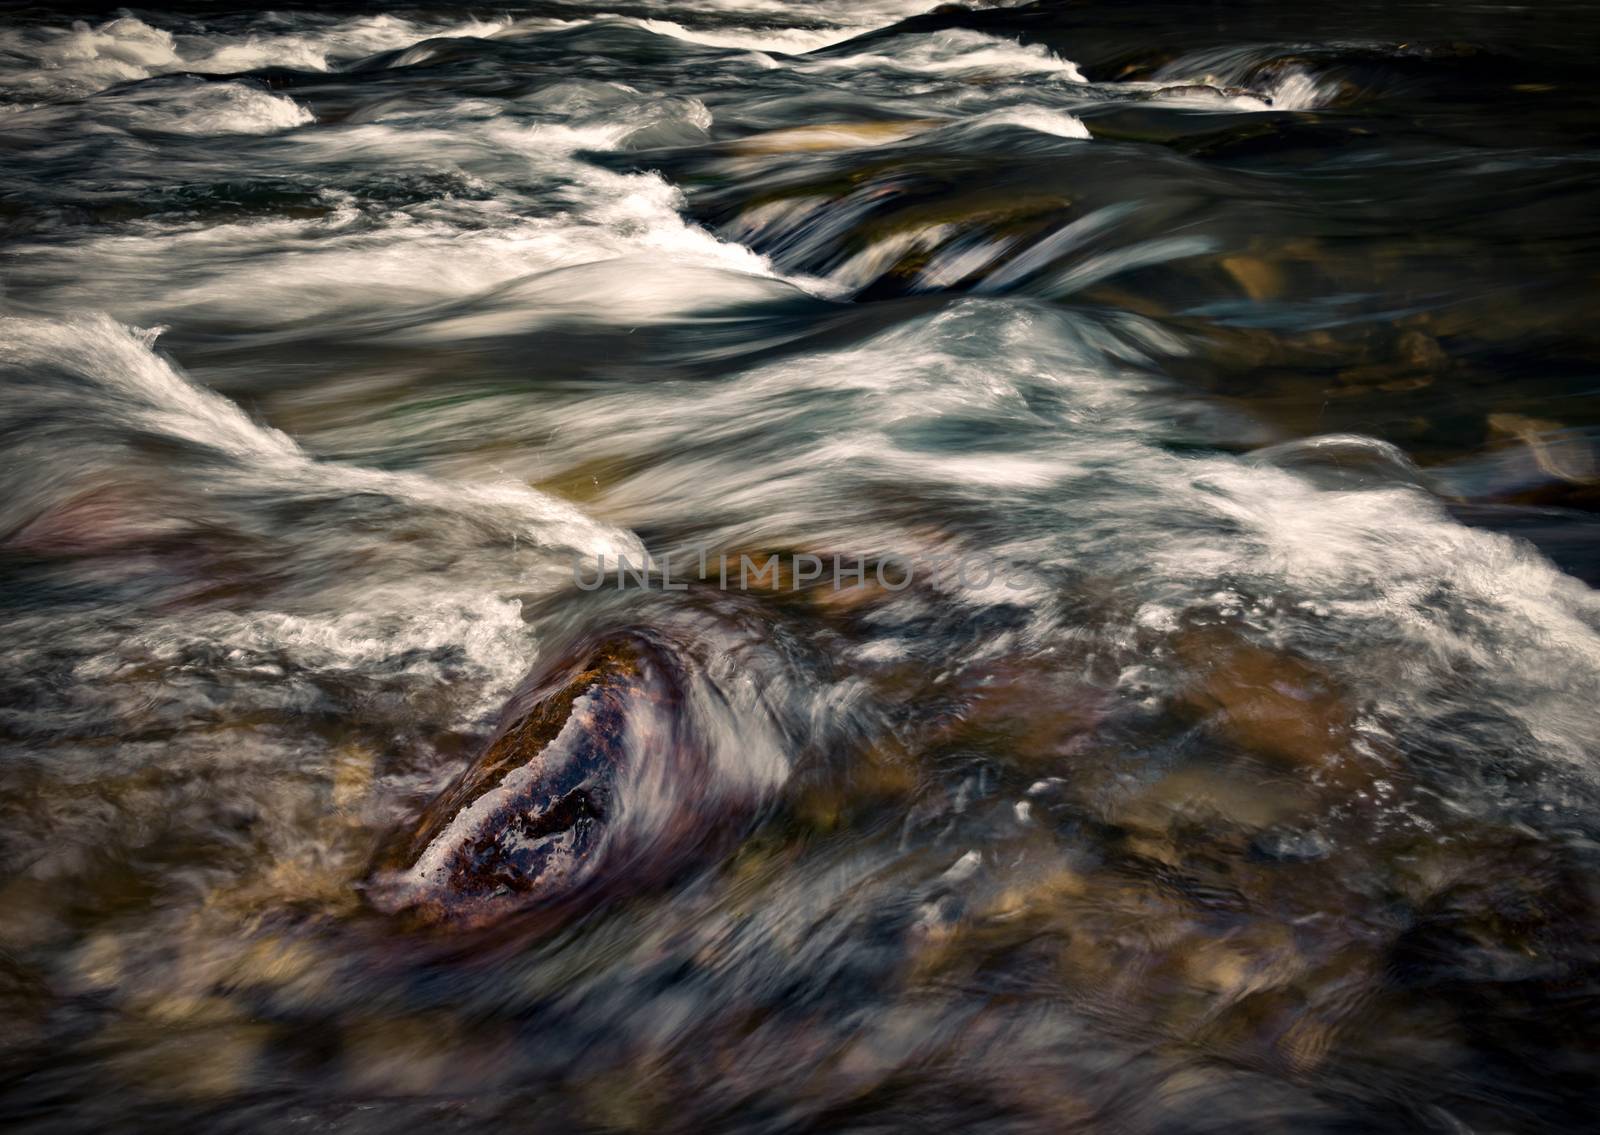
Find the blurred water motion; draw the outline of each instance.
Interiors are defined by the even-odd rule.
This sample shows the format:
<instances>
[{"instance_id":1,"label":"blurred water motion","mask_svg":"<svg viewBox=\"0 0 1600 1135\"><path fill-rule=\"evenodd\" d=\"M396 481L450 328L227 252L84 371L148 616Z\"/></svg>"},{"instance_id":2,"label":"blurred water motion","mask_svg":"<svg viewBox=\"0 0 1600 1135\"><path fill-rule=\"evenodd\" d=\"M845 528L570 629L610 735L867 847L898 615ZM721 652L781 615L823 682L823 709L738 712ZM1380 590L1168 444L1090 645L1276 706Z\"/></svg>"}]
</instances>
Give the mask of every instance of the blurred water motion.
<instances>
[{"instance_id":1,"label":"blurred water motion","mask_svg":"<svg viewBox=\"0 0 1600 1135\"><path fill-rule=\"evenodd\" d=\"M15 1132L350 1130L1195 1132L1592 1130L1600 1024L1600 551L1596 283L1600 278L1600 16L1588 5L1031 2L924 10L920 0L278 5L259 12L183 0L147 7L15 5L0 23L0 650L0 1115ZM750 588L692 569L673 586L580 586L573 565L689 552L777 566ZM882 564L967 558L1008 565L1005 587L925 575L891 585ZM836 556L861 557L860 580L833 579Z\"/></svg>"}]
</instances>

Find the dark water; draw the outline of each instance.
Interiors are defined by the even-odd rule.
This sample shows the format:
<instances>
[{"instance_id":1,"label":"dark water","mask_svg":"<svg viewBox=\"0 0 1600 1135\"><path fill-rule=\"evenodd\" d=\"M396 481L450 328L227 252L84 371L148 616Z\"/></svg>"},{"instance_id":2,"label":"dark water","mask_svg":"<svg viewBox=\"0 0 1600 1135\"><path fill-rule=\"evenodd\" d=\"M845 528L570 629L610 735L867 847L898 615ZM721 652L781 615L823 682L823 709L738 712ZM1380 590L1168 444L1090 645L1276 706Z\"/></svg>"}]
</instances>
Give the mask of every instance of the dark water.
<instances>
[{"instance_id":1,"label":"dark water","mask_svg":"<svg viewBox=\"0 0 1600 1135\"><path fill-rule=\"evenodd\" d=\"M1042 3L919 15L919 0L363 6L335 3L249 13L221 5L8 7L0 18L0 1052L0 1112L9 1131L1592 1131L1600 1056L1600 518L1600 97L1592 79L1600 17L1589 4ZM505 748L483 750L507 706L543 705L596 649L604 692L570 704L598 748L540 777L565 806L516 822L559 898L516 899L526 879L427 875L429 849ZM572 562L650 554L696 563L683 589L577 585ZM719 584L719 556L780 557L780 589ZM1003 579L898 574L912 558L1001 563ZM801 578L806 558L864 557L866 585Z\"/></svg>"}]
</instances>

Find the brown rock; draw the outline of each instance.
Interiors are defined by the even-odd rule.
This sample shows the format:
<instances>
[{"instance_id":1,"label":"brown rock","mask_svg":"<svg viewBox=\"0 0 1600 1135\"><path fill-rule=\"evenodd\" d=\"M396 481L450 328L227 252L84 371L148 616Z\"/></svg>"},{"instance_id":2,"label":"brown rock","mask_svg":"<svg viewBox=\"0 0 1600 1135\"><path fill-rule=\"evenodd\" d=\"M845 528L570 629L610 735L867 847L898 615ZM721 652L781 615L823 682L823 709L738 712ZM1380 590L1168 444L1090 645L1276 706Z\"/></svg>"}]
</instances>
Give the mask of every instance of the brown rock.
<instances>
[{"instance_id":1,"label":"brown rock","mask_svg":"<svg viewBox=\"0 0 1600 1135\"><path fill-rule=\"evenodd\" d=\"M729 152L743 156L762 156L792 153L819 152L873 146L900 140L938 124L938 120L917 119L913 120L814 124L775 130L753 135L727 144Z\"/></svg>"},{"instance_id":2,"label":"brown rock","mask_svg":"<svg viewBox=\"0 0 1600 1135\"><path fill-rule=\"evenodd\" d=\"M1540 471L1552 479L1579 485L1592 485L1600 481L1600 459L1588 437L1578 431L1567 430L1558 422L1532 418L1519 414L1502 412L1489 415L1487 421L1491 437L1513 439L1525 447Z\"/></svg>"},{"instance_id":3,"label":"brown rock","mask_svg":"<svg viewBox=\"0 0 1600 1135\"><path fill-rule=\"evenodd\" d=\"M676 669L661 651L641 638L627 636L607 642L577 663L561 662L536 675L512 703L502 725L480 759L424 811L414 833L384 855L368 889L374 904L388 912L409 911L427 922L480 927L519 910L576 899L593 879L603 858L628 859L623 846L639 851L639 823L627 824L629 810L645 812L660 801L630 800L629 789L647 769L652 783L697 782L704 756L680 725L681 689ZM650 815L651 848L662 853L677 841L676 815ZM652 855L652 866L662 868L672 856Z\"/></svg>"},{"instance_id":4,"label":"brown rock","mask_svg":"<svg viewBox=\"0 0 1600 1135\"><path fill-rule=\"evenodd\" d=\"M1221 264L1249 298L1257 302L1262 302L1280 297L1284 290L1283 275L1279 268L1268 260L1258 257L1241 255L1223 258Z\"/></svg>"},{"instance_id":5,"label":"brown rock","mask_svg":"<svg viewBox=\"0 0 1600 1135\"><path fill-rule=\"evenodd\" d=\"M1258 647L1221 630L1192 632L1177 643L1178 654L1195 673L1185 698L1191 709L1203 713L1214 730L1242 749L1271 759L1283 767L1306 771L1323 784L1353 788L1364 786L1371 778L1371 769L1363 767L1353 752L1355 711L1346 694L1331 677L1304 659Z\"/></svg>"}]
</instances>

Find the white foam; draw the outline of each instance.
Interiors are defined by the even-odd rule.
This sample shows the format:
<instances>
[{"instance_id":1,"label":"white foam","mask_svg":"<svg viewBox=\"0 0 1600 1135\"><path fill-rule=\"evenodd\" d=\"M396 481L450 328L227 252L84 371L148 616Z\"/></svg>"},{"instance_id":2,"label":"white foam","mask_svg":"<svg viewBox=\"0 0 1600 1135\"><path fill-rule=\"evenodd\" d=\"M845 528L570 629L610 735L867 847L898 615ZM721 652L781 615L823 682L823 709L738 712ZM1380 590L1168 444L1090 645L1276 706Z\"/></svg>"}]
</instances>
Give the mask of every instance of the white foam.
<instances>
[{"instance_id":1,"label":"white foam","mask_svg":"<svg viewBox=\"0 0 1600 1135\"><path fill-rule=\"evenodd\" d=\"M73 633L86 678L125 668L165 675L199 651L214 666L251 675L230 684L232 705L321 705L326 680L345 685L351 675L399 689L424 688L449 729L483 729L530 666L538 643L523 618L521 600L570 587L570 558L645 554L636 536L592 519L571 504L510 481L454 481L314 460L287 436L253 421L229 400L194 385L150 349L149 338L101 316L62 321L12 318L0 321L0 364L11 376L0 388L0 429L6 429L20 491L0 504L0 540L44 527L69 539L46 542L70 555L77 535L92 557L62 571L114 582L148 571L148 584L178 605L141 612L136 634ZM124 533L133 540L190 536L197 565L207 564L202 546L272 549L253 571L254 552L229 569L235 592L226 606L188 607L182 597L220 581L188 579L183 560L148 560L120 546ZM172 461L157 475L128 443L151 438L209 451L211 458ZM342 523L350 503L370 502L359 525ZM126 689L116 697L139 697L140 679ZM79 503L84 489L96 494L87 510ZM31 422L65 423L37 431ZM262 684L256 670L277 676Z\"/></svg>"},{"instance_id":2,"label":"white foam","mask_svg":"<svg viewBox=\"0 0 1600 1135\"><path fill-rule=\"evenodd\" d=\"M113 116L119 114L128 125L189 135L262 135L280 132L313 122L313 114L292 99L241 83L219 82L164 89L112 101L106 108Z\"/></svg>"},{"instance_id":3,"label":"white foam","mask_svg":"<svg viewBox=\"0 0 1600 1135\"><path fill-rule=\"evenodd\" d=\"M1087 81L1074 63L1039 45L1024 45L1010 39L962 29L899 36L882 49L855 55L797 61L796 66L803 70L838 70L861 71L876 68L954 78L980 75L1010 78L1048 78L1081 85Z\"/></svg>"},{"instance_id":4,"label":"white foam","mask_svg":"<svg viewBox=\"0 0 1600 1135\"><path fill-rule=\"evenodd\" d=\"M1335 91L1337 85L1316 79L1314 75L1299 69L1289 69L1272 84L1269 93L1270 109L1297 111L1314 109L1326 104Z\"/></svg>"},{"instance_id":5,"label":"white foam","mask_svg":"<svg viewBox=\"0 0 1600 1135\"><path fill-rule=\"evenodd\" d=\"M264 461L298 460L302 455L297 445L283 433L256 424L229 400L187 382L150 348L154 336L121 326L103 315L62 321L0 316L0 364L24 372L44 365L71 373L88 391L51 387L44 384L0 387L0 417L15 418L37 413L43 399L67 400L88 396L82 417L97 413L120 418L126 426L216 449L236 458Z\"/></svg>"},{"instance_id":6,"label":"white foam","mask_svg":"<svg viewBox=\"0 0 1600 1135\"><path fill-rule=\"evenodd\" d=\"M974 849L966 852L941 875L941 882L952 885L964 882L975 876L982 866L982 858L981 853Z\"/></svg>"},{"instance_id":7,"label":"white foam","mask_svg":"<svg viewBox=\"0 0 1600 1135\"><path fill-rule=\"evenodd\" d=\"M287 495L370 494L406 500L422 511L469 514L473 524L501 539L538 547L571 548L588 555L640 555L643 549L632 535L593 521L573 505L512 482L452 484L416 474L388 472L313 460L286 434L253 421L228 399L191 383L151 349L149 338L102 315L68 320L0 317L0 364L21 373L44 368L71 376L71 385L55 380L0 387L0 420L26 420L76 404L85 430L103 419L108 433L180 440L233 459L241 477L262 481L266 491ZM70 488L70 472L79 467L79 459L46 446L36 455L44 465L66 463L58 477L43 477L59 493Z\"/></svg>"},{"instance_id":8,"label":"white foam","mask_svg":"<svg viewBox=\"0 0 1600 1135\"><path fill-rule=\"evenodd\" d=\"M1087 127L1078 118L1067 112L1039 106L1023 105L1003 108L978 115L963 121L970 126L1017 126L1043 133L1066 138L1089 139L1091 135Z\"/></svg>"},{"instance_id":9,"label":"white foam","mask_svg":"<svg viewBox=\"0 0 1600 1135\"><path fill-rule=\"evenodd\" d=\"M1147 91L1155 102L1202 107L1217 106L1247 112L1312 110L1325 105L1338 93L1337 82L1318 77L1301 66L1287 66L1272 72L1266 86L1262 85L1260 65L1269 60L1259 48L1228 47L1188 54L1161 68L1154 81L1126 84L1131 89Z\"/></svg>"},{"instance_id":10,"label":"white foam","mask_svg":"<svg viewBox=\"0 0 1600 1135\"><path fill-rule=\"evenodd\" d=\"M660 19L629 19L625 21L655 33L701 45L783 54L802 54L848 39L860 33L857 27L801 28L739 28L693 29L673 21Z\"/></svg>"},{"instance_id":11,"label":"white foam","mask_svg":"<svg viewBox=\"0 0 1600 1135\"><path fill-rule=\"evenodd\" d=\"M334 314L413 309L482 293L514 280L581 265L632 257L630 280L602 270L568 278L568 288L587 283L593 290L525 291L522 327L542 318L535 301L547 303L546 317L590 312L597 316L656 318L695 306L744 301L762 291L740 277L776 278L768 261L742 245L726 241L683 219L681 193L657 174L618 174L574 158L576 150L612 145L642 125L674 121L702 129L710 114L698 100L632 98L619 107L579 117L579 125L522 125L496 117L463 120L455 129L404 122L347 125L293 134L297 160L306 163L409 163L426 154L430 163L495 178L540 169L551 182L564 185L565 208L517 211L496 194L450 199L376 216L332 194L326 218L240 222L193 228L143 222L118 235L88 238L66 250L54 244L16 247L18 261L37 273L35 291L58 308L104 310L137 323L186 318L226 320L237 326L278 326ZM487 322L460 324L489 334L502 316L490 314ZM691 289L673 272L700 270Z\"/></svg>"},{"instance_id":12,"label":"white foam","mask_svg":"<svg viewBox=\"0 0 1600 1135\"><path fill-rule=\"evenodd\" d=\"M180 71L226 74L272 66L324 71L336 64L432 38L468 36L489 37L512 27L510 19L429 24L383 15L361 17L294 32L271 33L178 35L129 15L94 26L80 20L68 28L0 30L0 56L18 61L0 74L0 87L55 97L86 95L117 83Z\"/></svg>"},{"instance_id":13,"label":"white foam","mask_svg":"<svg viewBox=\"0 0 1600 1135\"><path fill-rule=\"evenodd\" d=\"M932 256L919 274L917 284L918 290L940 290L954 287L975 273L999 260L1015 246L1016 238L997 238L957 244Z\"/></svg>"},{"instance_id":14,"label":"white foam","mask_svg":"<svg viewBox=\"0 0 1600 1135\"><path fill-rule=\"evenodd\" d=\"M755 26L765 14L790 24L799 15L814 26L811 30L819 34L825 32L845 38L925 12L936 6L936 0L810 0L800 13L792 0L687 0L672 5L675 13L702 13L725 17L729 16L752 17L750 23ZM778 27L773 29L774 35L795 29Z\"/></svg>"},{"instance_id":15,"label":"white foam","mask_svg":"<svg viewBox=\"0 0 1600 1135\"><path fill-rule=\"evenodd\" d=\"M1073 316L1006 301L970 299L853 348L794 358L746 373L717 395L662 389L593 398L580 408L542 410L539 420L558 439L542 458L559 466L604 456L649 460L648 472L610 487L596 508L614 521L698 525L708 540L728 546L781 546L786 541L865 554L907 555L928 546L927 535L898 528L873 486L893 486L895 498L955 501L1033 520L995 535L983 554L1030 566L1007 601L1030 606L1041 621L1030 633L1055 641L1049 613L1059 600L1059 569L1099 580L1133 601L1126 661L1151 662L1150 642L1179 632L1194 612L1239 620L1264 637L1300 634L1364 646L1325 662L1385 720L1417 720L1460 696L1464 681L1483 710L1517 719L1553 753L1584 767L1586 748L1600 721L1600 597L1519 542L1455 523L1425 493L1407 484L1332 491L1297 473L1229 456L1184 457L1161 448L1172 407L1144 380L1116 373L1099 350L1073 344ZM923 440L964 422L983 422L997 445L957 451ZM1024 446L1020 437L1040 429L1033 407L1046 389L1053 408L1047 446ZM487 422L514 409L495 403L477 409ZM949 603L982 601L982 596L956 591ZM1287 593L1302 605L1260 601ZM1160 691L1161 674L1147 674L1145 685Z\"/></svg>"}]
</instances>

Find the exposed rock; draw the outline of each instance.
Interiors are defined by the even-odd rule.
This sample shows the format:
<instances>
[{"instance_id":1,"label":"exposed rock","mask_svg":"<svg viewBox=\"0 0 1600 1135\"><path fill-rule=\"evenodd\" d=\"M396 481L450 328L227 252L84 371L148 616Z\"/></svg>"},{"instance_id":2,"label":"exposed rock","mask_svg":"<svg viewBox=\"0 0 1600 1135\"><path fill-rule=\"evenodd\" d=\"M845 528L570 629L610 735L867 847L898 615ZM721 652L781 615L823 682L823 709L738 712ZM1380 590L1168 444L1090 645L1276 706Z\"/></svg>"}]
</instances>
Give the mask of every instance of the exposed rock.
<instances>
[{"instance_id":1,"label":"exposed rock","mask_svg":"<svg viewBox=\"0 0 1600 1135\"><path fill-rule=\"evenodd\" d=\"M575 664L568 661L538 673L513 701L499 730L480 758L424 812L413 834L387 855L370 883L373 903L388 912L411 911L427 922L480 927L521 909L573 900L594 877L603 859L630 883L661 874L693 827L672 809L705 781L705 750L682 724L683 679L664 653L640 637L611 639ZM653 852L648 863L628 861L646 846Z\"/></svg>"}]
</instances>

